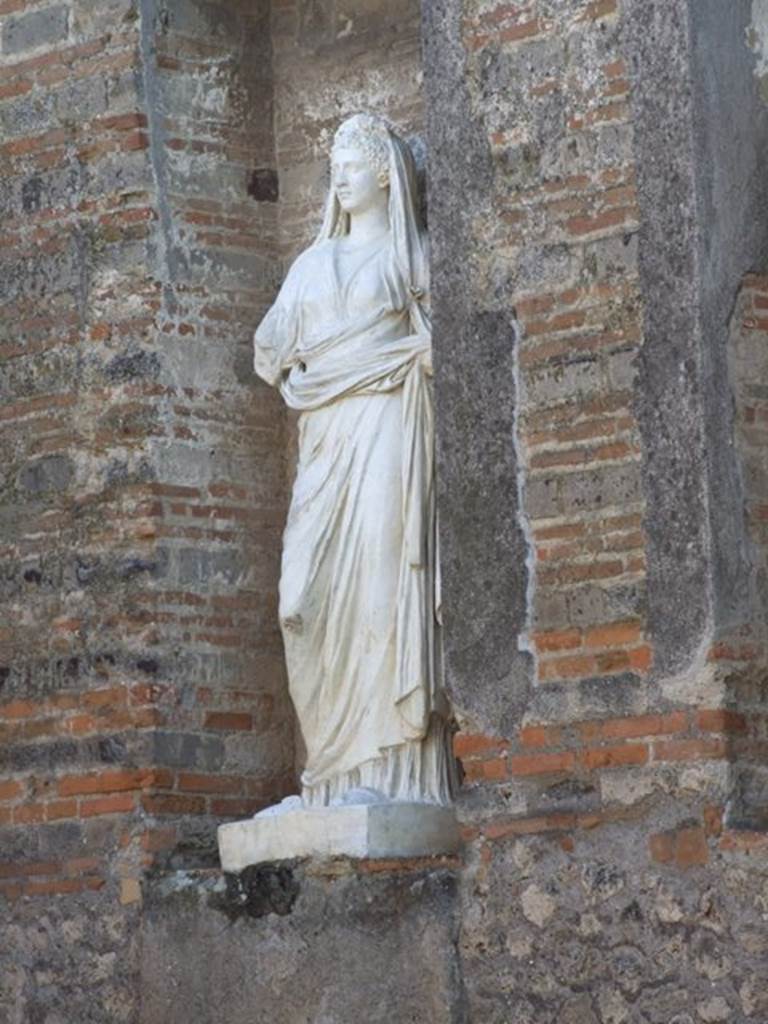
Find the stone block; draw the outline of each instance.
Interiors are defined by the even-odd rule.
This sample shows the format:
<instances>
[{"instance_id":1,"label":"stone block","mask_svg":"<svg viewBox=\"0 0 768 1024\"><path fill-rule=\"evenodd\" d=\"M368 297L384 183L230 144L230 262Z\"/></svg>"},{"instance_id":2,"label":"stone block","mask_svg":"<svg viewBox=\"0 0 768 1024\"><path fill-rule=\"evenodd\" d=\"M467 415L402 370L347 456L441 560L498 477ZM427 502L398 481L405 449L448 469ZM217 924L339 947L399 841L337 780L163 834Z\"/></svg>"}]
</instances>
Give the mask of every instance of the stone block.
<instances>
[{"instance_id":1,"label":"stone block","mask_svg":"<svg viewBox=\"0 0 768 1024\"><path fill-rule=\"evenodd\" d=\"M51 455L38 460L25 466L20 475L20 485L34 494L55 490L64 490L70 483L73 477L74 469L72 462L68 457L60 455Z\"/></svg>"},{"instance_id":2,"label":"stone block","mask_svg":"<svg viewBox=\"0 0 768 1024\"><path fill-rule=\"evenodd\" d=\"M153 737L153 756L157 764L165 766L191 768L202 770L215 770L219 768L224 756L224 744L220 737L202 736L178 732L163 732L156 733Z\"/></svg>"},{"instance_id":3,"label":"stone block","mask_svg":"<svg viewBox=\"0 0 768 1024\"><path fill-rule=\"evenodd\" d=\"M279 814L264 814L249 820L223 825L218 830L221 861L225 871L238 872L253 864L298 858L406 858L456 853L460 840L455 812L449 808L423 804L391 803L292 810Z\"/></svg>"},{"instance_id":4,"label":"stone block","mask_svg":"<svg viewBox=\"0 0 768 1024\"><path fill-rule=\"evenodd\" d=\"M364 1021L368 1024L464 1024L468 1021L459 962L457 935L458 900L455 875L447 869L404 869L398 872L312 874L307 869L270 866L248 872L235 893L225 892L222 877L209 872L159 874L145 889L145 914L142 920L141 961L142 1007L137 1019L142 1024L224 1024L296 1024L300 1021L334 1024Z\"/></svg>"},{"instance_id":5,"label":"stone block","mask_svg":"<svg viewBox=\"0 0 768 1024\"><path fill-rule=\"evenodd\" d=\"M2 31L2 51L7 54L13 54L46 44L52 44L65 40L68 33L68 9L64 4L41 9L10 18L4 23Z\"/></svg>"}]
</instances>

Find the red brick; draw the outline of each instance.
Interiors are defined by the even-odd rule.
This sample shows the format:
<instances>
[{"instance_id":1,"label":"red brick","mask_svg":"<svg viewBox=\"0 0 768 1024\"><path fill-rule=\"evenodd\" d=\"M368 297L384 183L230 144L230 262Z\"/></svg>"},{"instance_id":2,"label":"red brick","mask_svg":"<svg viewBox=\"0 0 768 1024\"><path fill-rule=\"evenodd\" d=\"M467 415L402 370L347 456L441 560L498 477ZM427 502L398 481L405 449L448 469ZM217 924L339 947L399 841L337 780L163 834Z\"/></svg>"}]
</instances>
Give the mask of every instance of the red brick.
<instances>
[{"instance_id":1,"label":"red brick","mask_svg":"<svg viewBox=\"0 0 768 1024\"><path fill-rule=\"evenodd\" d=\"M677 832L675 847L675 860L677 865L683 869L706 864L709 858L708 847L704 830L698 826L694 828L682 829Z\"/></svg>"},{"instance_id":2,"label":"red brick","mask_svg":"<svg viewBox=\"0 0 768 1024\"><path fill-rule=\"evenodd\" d=\"M652 859L659 863L673 863L675 855L675 849L674 834L669 832L664 832L651 835L649 839L649 848Z\"/></svg>"},{"instance_id":3,"label":"red brick","mask_svg":"<svg viewBox=\"0 0 768 1024\"><path fill-rule=\"evenodd\" d=\"M459 732L454 738L453 745L455 757L466 758L474 755L501 751L507 749L510 741L500 737L488 736Z\"/></svg>"},{"instance_id":4,"label":"red brick","mask_svg":"<svg viewBox=\"0 0 768 1024\"><path fill-rule=\"evenodd\" d=\"M246 713L226 712L209 712L205 718L204 727L208 729L223 730L236 730L244 731L252 729L252 715Z\"/></svg>"},{"instance_id":5,"label":"red brick","mask_svg":"<svg viewBox=\"0 0 768 1024\"><path fill-rule=\"evenodd\" d=\"M36 824L45 821L45 805L41 803L33 804L29 803L14 807L12 811L12 819L14 824Z\"/></svg>"},{"instance_id":6,"label":"red brick","mask_svg":"<svg viewBox=\"0 0 768 1024\"><path fill-rule=\"evenodd\" d=\"M650 837L649 846L652 858L659 863L674 864L681 869L685 869L706 864L709 858L709 852L704 829L697 826L659 833Z\"/></svg>"},{"instance_id":7,"label":"red brick","mask_svg":"<svg viewBox=\"0 0 768 1024\"><path fill-rule=\"evenodd\" d=\"M165 696L169 689L167 686L156 683L141 683L130 686L130 703L140 705L150 705L154 704Z\"/></svg>"},{"instance_id":8,"label":"red brick","mask_svg":"<svg viewBox=\"0 0 768 1024\"><path fill-rule=\"evenodd\" d=\"M744 715L729 709L705 709L697 712L696 723L699 729L706 732L731 733L742 733L747 731L747 721Z\"/></svg>"},{"instance_id":9,"label":"red brick","mask_svg":"<svg viewBox=\"0 0 768 1024\"><path fill-rule=\"evenodd\" d=\"M5 85L0 86L0 101L27 93L32 89L32 83L28 80L17 80L19 81L9 83Z\"/></svg>"},{"instance_id":10,"label":"red brick","mask_svg":"<svg viewBox=\"0 0 768 1024\"><path fill-rule=\"evenodd\" d=\"M617 0L592 0L592 2L588 3L580 16L580 20L596 20L617 13L618 9Z\"/></svg>"},{"instance_id":11,"label":"red brick","mask_svg":"<svg viewBox=\"0 0 768 1024\"><path fill-rule=\"evenodd\" d=\"M83 694L82 703L85 708L113 707L125 704L126 700L126 688L122 686L92 691Z\"/></svg>"},{"instance_id":12,"label":"red brick","mask_svg":"<svg viewBox=\"0 0 768 1024\"><path fill-rule=\"evenodd\" d=\"M148 852L158 852L171 849L176 845L178 839L178 835L175 828L167 828L163 829L151 829L145 832L141 837L141 847Z\"/></svg>"},{"instance_id":13,"label":"red brick","mask_svg":"<svg viewBox=\"0 0 768 1024\"><path fill-rule=\"evenodd\" d=\"M106 880L99 878L89 878L87 879L62 879L57 881L41 882L30 882L25 884L24 889L25 894L32 895L65 895L90 890L98 890L104 886Z\"/></svg>"},{"instance_id":14,"label":"red brick","mask_svg":"<svg viewBox=\"0 0 768 1024\"><path fill-rule=\"evenodd\" d=\"M647 715L580 723L576 728L581 738L586 741L598 739L627 739L683 732L687 728L688 717L686 712L682 711L663 715Z\"/></svg>"},{"instance_id":15,"label":"red brick","mask_svg":"<svg viewBox=\"0 0 768 1024\"><path fill-rule=\"evenodd\" d=\"M103 867L103 862L99 857L82 857L70 859L64 862L63 869L65 874L70 875L83 874L95 871Z\"/></svg>"},{"instance_id":16,"label":"red brick","mask_svg":"<svg viewBox=\"0 0 768 1024\"><path fill-rule=\"evenodd\" d=\"M135 799L133 794L119 794L112 796L95 798L81 801L80 808L80 817L88 817L121 813L129 813L135 809Z\"/></svg>"},{"instance_id":17,"label":"red brick","mask_svg":"<svg viewBox=\"0 0 768 1024\"><path fill-rule=\"evenodd\" d=\"M562 313L543 320L528 322L525 327L526 337L531 338L538 336L572 329L583 325L586 320L586 313L582 311L573 311L566 313Z\"/></svg>"},{"instance_id":18,"label":"red brick","mask_svg":"<svg viewBox=\"0 0 768 1024\"><path fill-rule=\"evenodd\" d=\"M60 731L61 723L59 718L51 718L49 719L38 719L15 726L20 730L20 735L26 740L31 740L54 735Z\"/></svg>"},{"instance_id":19,"label":"red brick","mask_svg":"<svg viewBox=\"0 0 768 1024\"><path fill-rule=\"evenodd\" d=\"M555 831L571 830L577 827L578 819L574 813L563 813L531 818L522 818L486 823L482 827L482 833L488 840L498 840L514 835L522 835L537 834Z\"/></svg>"},{"instance_id":20,"label":"red brick","mask_svg":"<svg viewBox=\"0 0 768 1024\"><path fill-rule=\"evenodd\" d=\"M618 59L604 65L602 70L606 77L613 79L624 76L627 69L625 61L622 59Z\"/></svg>"},{"instance_id":21,"label":"red brick","mask_svg":"<svg viewBox=\"0 0 768 1024\"><path fill-rule=\"evenodd\" d=\"M588 769L644 764L648 761L649 751L648 746L644 744L627 744L615 746L590 748L579 753L580 759Z\"/></svg>"},{"instance_id":22,"label":"red brick","mask_svg":"<svg viewBox=\"0 0 768 1024\"><path fill-rule=\"evenodd\" d=\"M62 870L62 865L57 862L37 862L22 861L18 862L0 862L0 878L4 878L21 877L39 875L53 875L60 874Z\"/></svg>"},{"instance_id":23,"label":"red brick","mask_svg":"<svg viewBox=\"0 0 768 1024\"><path fill-rule=\"evenodd\" d=\"M133 128L147 127L147 116L143 112L137 111L132 112L114 115L109 115L93 119L90 126L91 130L125 130Z\"/></svg>"},{"instance_id":24,"label":"red brick","mask_svg":"<svg viewBox=\"0 0 768 1024\"><path fill-rule=\"evenodd\" d=\"M700 739L660 741L653 744L653 752L655 760L670 761L694 761L714 759L723 759L726 755L726 747L724 741L718 737L709 739Z\"/></svg>"},{"instance_id":25,"label":"red brick","mask_svg":"<svg viewBox=\"0 0 768 1024\"><path fill-rule=\"evenodd\" d=\"M540 571L539 576L541 582L548 584L563 584L583 582L589 580L610 578L622 575L625 570L622 562L616 558L603 561L597 560L583 564L573 564Z\"/></svg>"},{"instance_id":26,"label":"red brick","mask_svg":"<svg viewBox=\"0 0 768 1024\"><path fill-rule=\"evenodd\" d=\"M571 539L581 536L585 533L585 525L581 523L565 524L557 526L534 528L534 536L536 540L546 540Z\"/></svg>"},{"instance_id":27,"label":"red brick","mask_svg":"<svg viewBox=\"0 0 768 1024\"><path fill-rule=\"evenodd\" d=\"M637 218L638 212L636 207L612 209L599 214L588 216L575 217L568 221L566 226L569 233L575 236L584 236L613 227L617 227Z\"/></svg>"},{"instance_id":28,"label":"red brick","mask_svg":"<svg viewBox=\"0 0 768 1024\"><path fill-rule=\"evenodd\" d=\"M708 656L708 660L713 661L744 661L753 660L758 654L757 650L754 646L735 643L720 642L712 646Z\"/></svg>"},{"instance_id":29,"label":"red brick","mask_svg":"<svg viewBox=\"0 0 768 1024\"><path fill-rule=\"evenodd\" d=\"M645 673L650 669L653 659L653 653L652 648L648 645L642 645L627 652L628 654L629 667L639 673Z\"/></svg>"},{"instance_id":30,"label":"red brick","mask_svg":"<svg viewBox=\"0 0 768 1024\"><path fill-rule=\"evenodd\" d=\"M723 829L723 822L724 808L716 805L707 805L704 809L703 815L705 832L709 836L720 836Z\"/></svg>"},{"instance_id":31,"label":"red brick","mask_svg":"<svg viewBox=\"0 0 768 1024\"><path fill-rule=\"evenodd\" d=\"M725 851L742 853L750 855L768 856L768 834L764 832L744 831L734 831L726 831L721 837L719 843L719 848Z\"/></svg>"},{"instance_id":32,"label":"red brick","mask_svg":"<svg viewBox=\"0 0 768 1024\"><path fill-rule=\"evenodd\" d=\"M467 782L482 781L502 781L508 777L508 764L506 756L484 760L469 760L462 763Z\"/></svg>"},{"instance_id":33,"label":"red brick","mask_svg":"<svg viewBox=\"0 0 768 1024\"><path fill-rule=\"evenodd\" d=\"M581 645L582 637L581 631L574 628L544 632L537 632L533 634L533 641L538 651L547 652L565 650L577 648Z\"/></svg>"},{"instance_id":34,"label":"red brick","mask_svg":"<svg viewBox=\"0 0 768 1024\"><path fill-rule=\"evenodd\" d=\"M65 818L72 818L77 817L78 811L77 801L73 799L67 800L56 800L46 803L45 808L45 815L46 821L58 820Z\"/></svg>"},{"instance_id":35,"label":"red brick","mask_svg":"<svg viewBox=\"0 0 768 1024\"><path fill-rule=\"evenodd\" d=\"M48 698L46 702L46 708L59 711L73 710L79 706L79 694L61 693Z\"/></svg>"},{"instance_id":36,"label":"red brick","mask_svg":"<svg viewBox=\"0 0 768 1024\"><path fill-rule=\"evenodd\" d=\"M101 730L105 723L91 715L77 715L67 720L66 725L69 732L76 735L81 735Z\"/></svg>"},{"instance_id":37,"label":"red brick","mask_svg":"<svg viewBox=\"0 0 768 1024\"><path fill-rule=\"evenodd\" d=\"M362 874L368 874L419 871L442 869L455 870L462 866L461 858L457 856L439 855L440 856L429 857L386 859L362 859L354 863L355 872Z\"/></svg>"},{"instance_id":38,"label":"red brick","mask_svg":"<svg viewBox=\"0 0 768 1024\"><path fill-rule=\"evenodd\" d=\"M0 707L0 718L15 719L28 718L33 716L40 711L40 705L34 703L29 701L16 700Z\"/></svg>"},{"instance_id":39,"label":"red brick","mask_svg":"<svg viewBox=\"0 0 768 1024\"><path fill-rule=\"evenodd\" d=\"M154 795L143 795L142 800L142 806L147 813L160 815L167 814L177 815L184 814L203 814L206 810L206 801L204 797L198 796L175 794L156 794Z\"/></svg>"},{"instance_id":40,"label":"red brick","mask_svg":"<svg viewBox=\"0 0 768 1024\"><path fill-rule=\"evenodd\" d=\"M539 18L505 27L499 30L499 38L502 43L518 41L546 33L551 27L549 23L542 19Z\"/></svg>"},{"instance_id":41,"label":"red brick","mask_svg":"<svg viewBox=\"0 0 768 1024\"><path fill-rule=\"evenodd\" d=\"M562 730L556 727L541 725L529 725L521 728L519 735L519 742L524 747L536 747L557 746L561 743Z\"/></svg>"},{"instance_id":42,"label":"red brick","mask_svg":"<svg viewBox=\"0 0 768 1024\"><path fill-rule=\"evenodd\" d=\"M96 793L106 793L140 789L152 784L154 780L154 772L150 769L113 771L99 773L65 777L58 781L57 788L59 795L63 796L82 795Z\"/></svg>"},{"instance_id":43,"label":"red brick","mask_svg":"<svg viewBox=\"0 0 768 1024\"><path fill-rule=\"evenodd\" d=\"M539 678L543 681L573 678L582 678L596 674L597 663L595 658L590 655L575 655L566 657L543 660L539 663Z\"/></svg>"},{"instance_id":44,"label":"red brick","mask_svg":"<svg viewBox=\"0 0 768 1024\"><path fill-rule=\"evenodd\" d=\"M603 648L633 644L641 638L642 625L638 620L617 622L589 628L585 632L584 641L586 648Z\"/></svg>"},{"instance_id":45,"label":"red brick","mask_svg":"<svg viewBox=\"0 0 768 1024\"><path fill-rule=\"evenodd\" d=\"M576 754L570 751L559 753L552 753L533 755L512 755L509 760L511 773L515 775L531 775L573 771L576 765Z\"/></svg>"},{"instance_id":46,"label":"red brick","mask_svg":"<svg viewBox=\"0 0 768 1024\"><path fill-rule=\"evenodd\" d=\"M610 651L597 653L595 657L597 668L597 673L603 675L613 674L627 670L630 665L628 652L620 649Z\"/></svg>"},{"instance_id":47,"label":"red brick","mask_svg":"<svg viewBox=\"0 0 768 1024\"><path fill-rule=\"evenodd\" d=\"M10 780L4 782L0 780L0 800L5 801L14 800L23 794L24 788L20 782Z\"/></svg>"}]
</instances>

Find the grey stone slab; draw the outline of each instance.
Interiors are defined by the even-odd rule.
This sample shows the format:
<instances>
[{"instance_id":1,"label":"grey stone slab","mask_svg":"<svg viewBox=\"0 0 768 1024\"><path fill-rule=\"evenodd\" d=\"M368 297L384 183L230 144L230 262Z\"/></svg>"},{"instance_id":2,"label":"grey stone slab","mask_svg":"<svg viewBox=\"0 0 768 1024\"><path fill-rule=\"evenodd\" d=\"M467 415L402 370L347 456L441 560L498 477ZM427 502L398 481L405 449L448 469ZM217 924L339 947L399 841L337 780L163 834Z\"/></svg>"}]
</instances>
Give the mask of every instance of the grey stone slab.
<instances>
[{"instance_id":1,"label":"grey stone slab","mask_svg":"<svg viewBox=\"0 0 768 1024\"><path fill-rule=\"evenodd\" d=\"M2 50L7 54L16 54L35 47L62 41L67 38L69 10L67 6L59 5L44 8L8 18L4 23L2 29Z\"/></svg>"}]
</instances>

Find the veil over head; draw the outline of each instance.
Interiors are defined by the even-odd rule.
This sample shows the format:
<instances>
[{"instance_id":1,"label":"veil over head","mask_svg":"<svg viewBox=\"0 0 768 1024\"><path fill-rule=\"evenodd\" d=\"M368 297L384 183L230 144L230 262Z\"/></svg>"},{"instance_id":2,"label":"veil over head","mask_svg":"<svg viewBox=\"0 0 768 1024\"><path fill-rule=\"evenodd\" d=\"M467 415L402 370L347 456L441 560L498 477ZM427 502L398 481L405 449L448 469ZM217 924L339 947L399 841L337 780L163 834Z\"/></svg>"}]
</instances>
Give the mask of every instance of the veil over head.
<instances>
[{"instance_id":1,"label":"veil over head","mask_svg":"<svg viewBox=\"0 0 768 1024\"><path fill-rule=\"evenodd\" d=\"M424 234L418 210L416 166L413 155L408 145L394 130L384 118L371 114L355 114L342 123L335 134L334 145L358 146L377 169L386 169L389 177L389 219L392 238L392 256L405 284L416 294L428 289L428 261ZM313 245L349 233L349 215L343 211L332 185L326 202L323 223Z\"/></svg>"}]
</instances>

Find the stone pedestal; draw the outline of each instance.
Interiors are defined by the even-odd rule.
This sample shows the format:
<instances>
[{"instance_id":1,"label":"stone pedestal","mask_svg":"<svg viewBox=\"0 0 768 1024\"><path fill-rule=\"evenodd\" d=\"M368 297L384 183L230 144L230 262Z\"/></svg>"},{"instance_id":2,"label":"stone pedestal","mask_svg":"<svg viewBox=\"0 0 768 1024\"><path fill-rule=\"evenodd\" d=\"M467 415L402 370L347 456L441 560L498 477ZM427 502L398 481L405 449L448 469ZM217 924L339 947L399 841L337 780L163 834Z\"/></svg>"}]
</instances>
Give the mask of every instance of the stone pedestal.
<instances>
[{"instance_id":1,"label":"stone pedestal","mask_svg":"<svg viewBox=\"0 0 768 1024\"><path fill-rule=\"evenodd\" d=\"M228 872L239 872L249 865L278 860L313 857L393 858L429 856L456 853L460 843L459 831L454 810L446 807L413 803L395 803L300 809L273 816L264 816L220 826L217 832L222 869Z\"/></svg>"}]
</instances>

